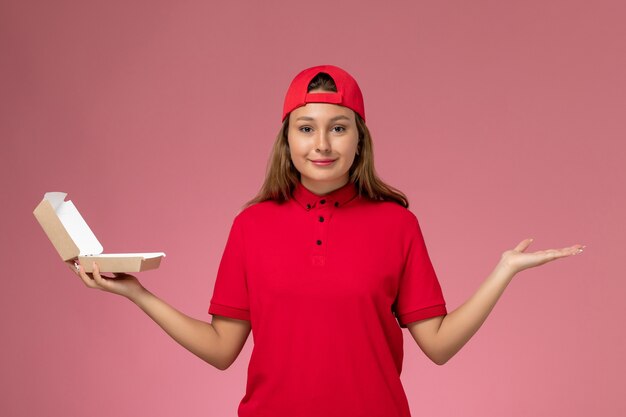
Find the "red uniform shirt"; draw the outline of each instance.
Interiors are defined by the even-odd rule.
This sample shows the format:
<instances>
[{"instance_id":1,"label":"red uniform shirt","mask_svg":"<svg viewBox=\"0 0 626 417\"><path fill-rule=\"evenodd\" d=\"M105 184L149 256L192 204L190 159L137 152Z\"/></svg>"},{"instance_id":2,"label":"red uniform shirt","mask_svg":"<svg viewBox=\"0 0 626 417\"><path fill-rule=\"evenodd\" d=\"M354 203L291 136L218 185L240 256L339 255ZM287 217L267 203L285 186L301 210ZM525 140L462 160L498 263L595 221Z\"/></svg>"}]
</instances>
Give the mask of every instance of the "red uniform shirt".
<instances>
[{"instance_id":1,"label":"red uniform shirt","mask_svg":"<svg viewBox=\"0 0 626 417\"><path fill-rule=\"evenodd\" d=\"M358 195L353 182L324 196L318 196L298 183L291 199L284 203L267 201L245 208L234 219L219 267L208 313L250 321L254 344L249 365L246 392L238 408L238 417L410 417L408 402L400 380L403 356L403 337L401 328L410 322L446 314L445 300L426 248L417 218L412 212L394 202L374 201Z\"/></svg>"}]
</instances>

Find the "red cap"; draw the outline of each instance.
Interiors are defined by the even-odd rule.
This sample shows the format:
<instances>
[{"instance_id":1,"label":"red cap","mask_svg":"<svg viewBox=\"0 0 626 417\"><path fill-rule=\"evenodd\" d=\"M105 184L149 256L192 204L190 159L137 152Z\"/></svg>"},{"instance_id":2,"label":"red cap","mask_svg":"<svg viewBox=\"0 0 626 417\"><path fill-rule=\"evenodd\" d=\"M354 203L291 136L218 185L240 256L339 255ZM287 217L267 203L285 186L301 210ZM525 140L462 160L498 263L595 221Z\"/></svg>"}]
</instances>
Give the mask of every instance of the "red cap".
<instances>
[{"instance_id":1,"label":"red cap","mask_svg":"<svg viewBox=\"0 0 626 417\"><path fill-rule=\"evenodd\" d=\"M283 122L291 111L310 102L338 104L350 108L360 115L363 120L365 120L364 105L362 93L355 79L348 73L344 70L336 66L330 65L322 65L309 68L302 71L293 79L286 94L284 103L282 120ZM337 92L313 93L308 93L307 90L310 81L320 72L328 73L334 81L337 87Z\"/></svg>"}]
</instances>

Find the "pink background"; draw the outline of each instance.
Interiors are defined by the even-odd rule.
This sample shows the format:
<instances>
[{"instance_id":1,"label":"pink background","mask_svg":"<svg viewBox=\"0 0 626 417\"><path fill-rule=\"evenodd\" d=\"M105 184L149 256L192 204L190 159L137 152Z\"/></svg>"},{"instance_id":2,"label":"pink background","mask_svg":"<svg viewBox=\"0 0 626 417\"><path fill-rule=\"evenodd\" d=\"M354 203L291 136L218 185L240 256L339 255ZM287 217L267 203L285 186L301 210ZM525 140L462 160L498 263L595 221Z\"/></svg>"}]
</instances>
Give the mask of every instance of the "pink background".
<instances>
[{"instance_id":1,"label":"pink background","mask_svg":"<svg viewBox=\"0 0 626 417\"><path fill-rule=\"evenodd\" d=\"M234 416L244 390L252 337L233 366L224 372L211 367L175 343L138 308L125 299L86 288L63 264L31 214L47 190L68 192L108 252L166 251L161 269L138 275L146 287L188 315L210 321L207 311L217 268L233 216L261 185L270 149L279 127L283 95L293 75L307 66L330 63L344 67L356 77L364 93L369 126L374 136L377 171L385 181L405 192L419 221L451 311L468 299L495 265L501 253L528 237L536 238L529 251L585 243L585 253L519 273L476 336L443 368L430 363L405 329L405 359L402 377L414 416L623 416L626 412L623 387L625 339L624 328L625 185L626 43L625 8L622 1L525 1L373 2L300 2L4 1L0 4L0 109L3 285L0 294L2 336L0 416L96 416L135 415Z\"/></svg>"}]
</instances>

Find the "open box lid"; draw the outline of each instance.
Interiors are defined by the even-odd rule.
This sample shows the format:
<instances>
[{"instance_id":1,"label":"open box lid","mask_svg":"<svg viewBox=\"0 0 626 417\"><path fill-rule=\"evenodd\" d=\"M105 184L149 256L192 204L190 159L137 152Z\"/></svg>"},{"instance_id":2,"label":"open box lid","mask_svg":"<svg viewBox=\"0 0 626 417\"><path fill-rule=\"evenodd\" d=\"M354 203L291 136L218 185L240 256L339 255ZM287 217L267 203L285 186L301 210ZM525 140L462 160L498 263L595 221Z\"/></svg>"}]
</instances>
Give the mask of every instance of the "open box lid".
<instances>
[{"instance_id":1,"label":"open box lid","mask_svg":"<svg viewBox=\"0 0 626 417\"><path fill-rule=\"evenodd\" d=\"M71 200L64 201L67 193L61 192L46 192L44 198L36 208L33 213L63 260L66 261L82 255L94 255L101 254L104 249Z\"/></svg>"},{"instance_id":2,"label":"open box lid","mask_svg":"<svg viewBox=\"0 0 626 417\"><path fill-rule=\"evenodd\" d=\"M146 259L166 256L163 252L147 253L119 254L102 254L104 249L71 200L65 201L67 193L61 192L46 192L43 199L33 212L44 231L61 257L65 261L80 257L91 256L112 257L119 258L138 257Z\"/></svg>"}]
</instances>

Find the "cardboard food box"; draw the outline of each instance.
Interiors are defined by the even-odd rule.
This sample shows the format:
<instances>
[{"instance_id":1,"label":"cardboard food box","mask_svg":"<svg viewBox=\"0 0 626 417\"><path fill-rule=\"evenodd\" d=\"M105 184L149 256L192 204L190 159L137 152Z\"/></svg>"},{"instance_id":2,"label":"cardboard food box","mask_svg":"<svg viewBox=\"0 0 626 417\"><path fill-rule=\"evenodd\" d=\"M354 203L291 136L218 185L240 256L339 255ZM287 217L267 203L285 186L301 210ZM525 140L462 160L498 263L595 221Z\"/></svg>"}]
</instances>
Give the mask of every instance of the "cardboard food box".
<instances>
[{"instance_id":1,"label":"cardboard food box","mask_svg":"<svg viewBox=\"0 0 626 417\"><path fill-rule=\"evenodd\" d=\"M100 272L138 272L158 268L165 252L103 254L103 248L71 200L64 201L67 193L59 192L47 192L40 203L35 209L33 213L61 257L65 261L78 259L79 263L84 266L85 272L93 272L92 261L96 261Z\"/></svg>"}]
</instances>

